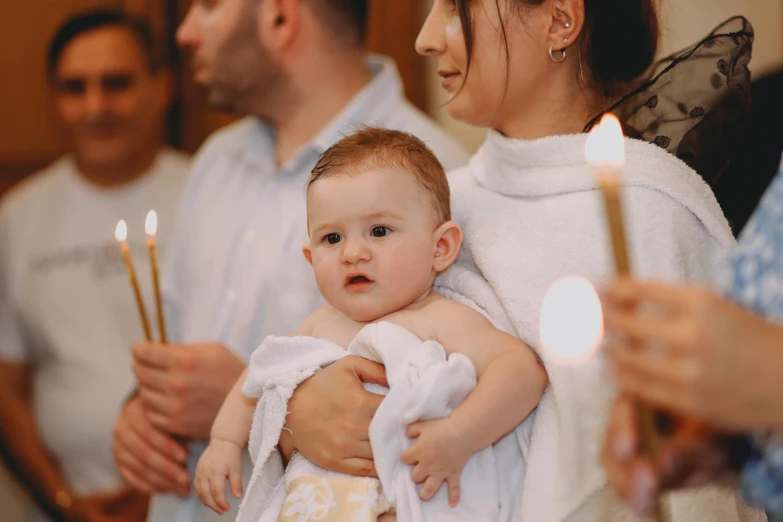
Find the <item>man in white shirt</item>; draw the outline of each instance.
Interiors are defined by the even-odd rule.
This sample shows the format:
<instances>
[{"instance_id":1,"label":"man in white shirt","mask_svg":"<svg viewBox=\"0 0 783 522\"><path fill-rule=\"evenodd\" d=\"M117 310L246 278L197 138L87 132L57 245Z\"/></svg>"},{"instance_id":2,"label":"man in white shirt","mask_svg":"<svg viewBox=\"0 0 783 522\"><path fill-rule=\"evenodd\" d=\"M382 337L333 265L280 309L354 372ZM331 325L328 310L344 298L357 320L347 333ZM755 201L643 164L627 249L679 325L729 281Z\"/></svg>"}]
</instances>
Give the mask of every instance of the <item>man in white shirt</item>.
<instances>
[{"instance_id":1,"label":"man in white shirt","mask_svg":"<svg viewBox=\"0 0 783 522\"><path fill-rule=\"evenodd\" d=\"M126 479L141 490L153 492L149 522L202 522L217 518L190 490L190 476L206 439L220 405L255 348L269 334L291 334L309 313L322 304L311 269L300 251L306 240L305 183L321 152L362 123L409 131L425 141L448 169L463 164L468 158L456 143L404 99L402 83L392 61L363 54L363 40L368 2L339 0L218 0L194 2L177 35L181 44L192 50L196 80L207 87L211 103L249 117L215 134L199 151L179 214L178 227L165 282L165 297L174 344L164 348L143 344L134 346L135 369L140 385L139 397L128 402L115 427L115 457ZM174 436L190 439L188 459L179 451Z\"/></svg>"},{"instance_id":2,"label":"man in white shirt","mask_svg":"<svg viewBox=\"0 0 783 522\"><path fill-rule=\"evenodd\" d=\"M130 344L142 335L141 323L113 230L121 218L127 221L130 231L129 242L149 312L154 310L151 276L143 230L146 211L156 209L160 222L158 241L161 257L167 254L177 202L187 180L188 158L162 146L163 120L170 96L166 71L156 56L151 31L145 24L115 12L92 12L68 20L52 41L48 61L48 78L57 115L71 143L71 153L12 188L0 202L0 439L12 469L39 505L30 519L42 520L44 511L57 520L88 522L139 522L145 518L147 498L128 488L116 468L111 451L112 429L117 412L134 385Z\"/></svg>"}]
</instances>

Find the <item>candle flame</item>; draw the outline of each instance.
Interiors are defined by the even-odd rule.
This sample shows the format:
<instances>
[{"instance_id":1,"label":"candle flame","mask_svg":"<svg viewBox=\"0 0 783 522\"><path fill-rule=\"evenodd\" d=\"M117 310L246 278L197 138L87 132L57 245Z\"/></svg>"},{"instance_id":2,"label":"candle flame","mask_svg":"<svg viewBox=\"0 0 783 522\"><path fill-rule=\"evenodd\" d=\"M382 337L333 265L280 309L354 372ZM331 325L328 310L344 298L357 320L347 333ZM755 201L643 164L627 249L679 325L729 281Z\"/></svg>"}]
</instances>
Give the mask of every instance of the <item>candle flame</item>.
<instances>
[{"instance_id":1,"label":"candle flame","mask_svg":"<svg viewBox=\"0 0 783 522\"><path fill-rule=\"evenodd\" d=\"M564 364L574 364L584 362L590 358L598 348L603 337L603 316L599 297L593 285L582 277L570 276L555 282L548 290L543 300L540 317L539 332L543 346L556 362Z\"/></svg>"},{"instance_id":2,"label":"candle flame","mask_svg":"<svg viewBox=\"0 0 783 522\"><path fill-rule=\"evenodd\" d=\"M157 215L154 210L150 210L147 215L145 225L145 231L148 236L155 236L157 231Z\"/></svg>"},{"instance_id":3,"label":"candle flame","mask_svg":"<svg viewBox=\"0 0 783 522\"><path fill-rule=\"evenodd\" d=\"M587 162L595 166L606 165L615 167L619 167L623 165L625 161L625 144L621 125L617 117L610 113L606 113L603 117L600 123L592 129L587 138L585 149L585 154Z\"/></svg>"},{"instance_id":4,"label":"candle flame","mask_svg":"<svg viewBox=\"0 0 783 522\"><path fill-rule=\"evenodd\" d=\"M127 226L125 220L120 220L117 225L115 232L115 238L118 242L122 242L126 241L127 237Z\"/></svg>"}]
</instances>

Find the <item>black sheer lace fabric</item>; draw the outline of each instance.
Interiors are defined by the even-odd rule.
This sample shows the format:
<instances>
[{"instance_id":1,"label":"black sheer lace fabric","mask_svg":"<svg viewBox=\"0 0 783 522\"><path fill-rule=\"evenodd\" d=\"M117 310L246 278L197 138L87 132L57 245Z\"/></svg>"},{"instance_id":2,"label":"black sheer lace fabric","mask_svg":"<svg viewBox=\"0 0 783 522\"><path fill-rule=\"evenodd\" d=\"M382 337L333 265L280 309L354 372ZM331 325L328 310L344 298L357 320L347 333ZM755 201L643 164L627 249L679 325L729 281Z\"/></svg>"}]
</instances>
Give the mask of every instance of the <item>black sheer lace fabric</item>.
<instances>
[{"instance_id":1,"label":"black sheer lace fabric","mask_svg":"<svg viewBox=\"0 0 783 522\"><path fill-rule=\"evenodd\" d=\"M663 59L655 65L647 81L608 110L619 117L628 136L654 143L680 158L701 175L713 188L728 167L751 106L751 79L748 64L750 60L754 35L752 25L742 16L727 20L694 46ZM599 121L599 116L588 124L587 130Z\"/></svg>"}]
</instances>

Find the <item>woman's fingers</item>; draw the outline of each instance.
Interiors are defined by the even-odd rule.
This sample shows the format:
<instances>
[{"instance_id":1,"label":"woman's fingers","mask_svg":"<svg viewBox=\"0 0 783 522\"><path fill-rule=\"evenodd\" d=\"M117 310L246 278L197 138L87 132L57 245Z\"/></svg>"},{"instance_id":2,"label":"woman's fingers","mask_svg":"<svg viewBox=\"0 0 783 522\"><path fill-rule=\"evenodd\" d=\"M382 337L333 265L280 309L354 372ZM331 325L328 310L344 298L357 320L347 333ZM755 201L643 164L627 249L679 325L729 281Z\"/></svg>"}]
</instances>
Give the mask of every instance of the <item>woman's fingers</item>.
<instances>
[{"instance_id":1,"label":"woman's fingers","mask_svg":"<svg viewBox=\"0 0 783 522\"><path fill-rule=\"evenodd\" d=\"M333 471L355 476L376 478L378 477L373 460L360 458L347 458L336 462Z\"/></svg>"},{"instance_id":2,"label":"woman's fingers","mask_svg":"<svg viewBox=\"0 0 783 522\"><path fill-rule=\"evenodd\" d=\"M442 484L444 480L429 476L425 481L420 491L420 499L424 501L430 500L435 495Z\"/></svg>"},{"instance_id":3,"label":"woman's fingers","mask_svg":"<svg viewBox=\"0 0 783 522\"><path fill-rule=\"evenodd\" d=\"M628 500L630 496L631 482L631 464L639 457L638 450L638 436L635 423L635 410L632 402L628 397L622 396L617 399L612 410L602 455L604 465L610 482L622 498Z\"/></svg>"},{"instance_id":4,"label":"woman's fingers","mask_svg":"<svg viewBox=\"0 0 783 522\"><path fill-rule=\"evenodd\" d=\"M411 473L411 477L414 483L421 484L425 482L429 475L423 468L423 467L419 465L415 466Z\"/></svg>"},{"instance_id":5,"label":"woman's fingers","mask_svg":"<svg viewBox=\"0 0 783 522\"><path fill-rule=\"evenodd\" d=\"M447 479L448 493L449 503L450 507L454 508L458 505L460 497L460 482L459 477L452 477Z\"/></svg>"}]
</instances>

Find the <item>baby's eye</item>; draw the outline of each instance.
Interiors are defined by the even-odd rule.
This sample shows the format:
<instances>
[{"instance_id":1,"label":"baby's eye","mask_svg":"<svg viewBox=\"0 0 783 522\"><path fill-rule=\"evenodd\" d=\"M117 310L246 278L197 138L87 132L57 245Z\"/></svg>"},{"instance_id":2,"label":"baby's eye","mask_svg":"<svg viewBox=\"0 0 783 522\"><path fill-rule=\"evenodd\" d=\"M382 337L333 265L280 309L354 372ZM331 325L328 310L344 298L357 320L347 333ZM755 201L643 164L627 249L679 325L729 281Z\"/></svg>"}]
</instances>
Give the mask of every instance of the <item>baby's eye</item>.
<instances>
[{"instance_id":1,"label":"baby's eye","mask_svg":"<svg viewBox=\"0 0 783 522\"><path fill-rule=\"evenodd\" d=\"M335 233L330 233L325 236L324 239L328 244L333 245L338 243L341 241L341 237L339 234Z\"/></svg>"},{"instance_id":2,"label":"baby's eye","mask_svg":"<svg viewBox=\"0 0 783 522\"><path fill-rule=\"evenodd\" d=\"M391 229L387 227L383 226L377 226L372 229L371 234L374 237L380 238L381 237L385 237L391 233Z\"/></svg>"}]
</instances>

